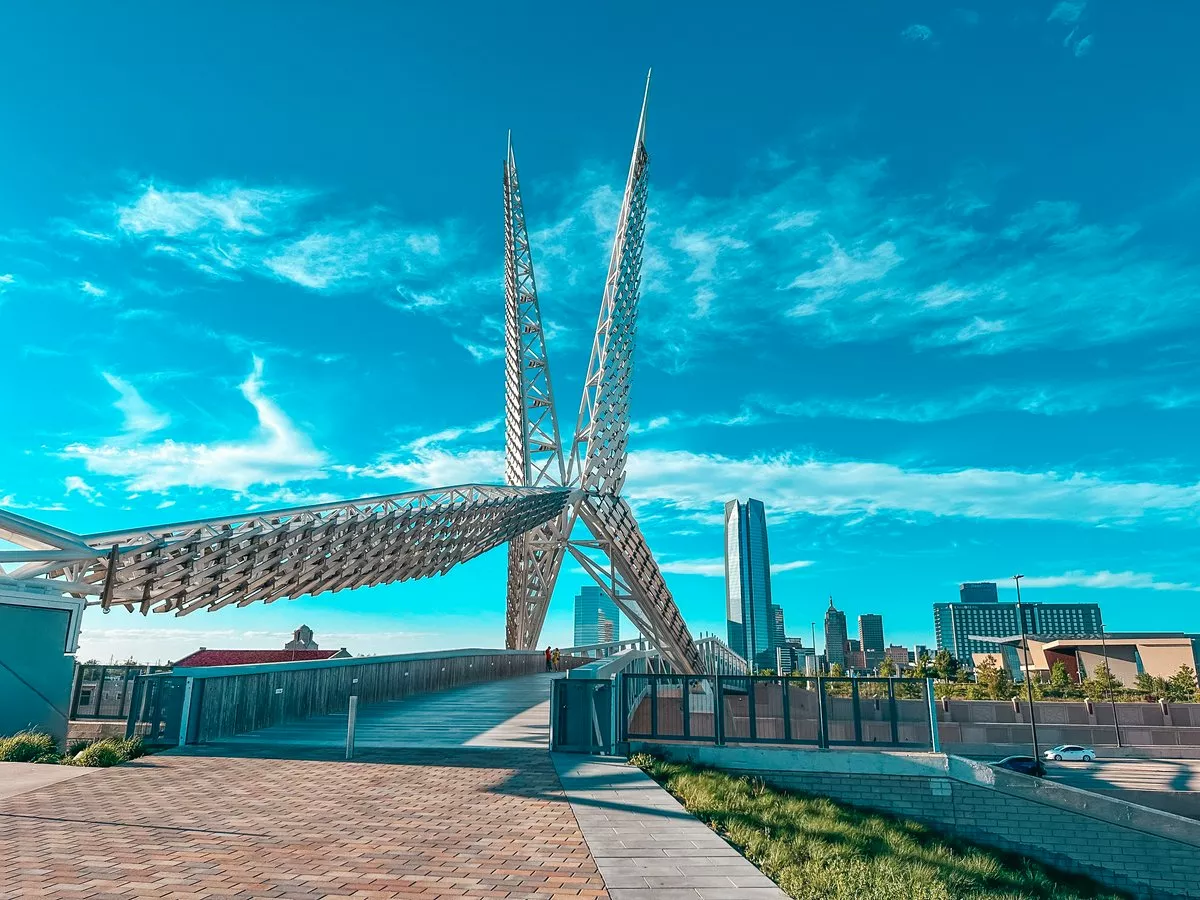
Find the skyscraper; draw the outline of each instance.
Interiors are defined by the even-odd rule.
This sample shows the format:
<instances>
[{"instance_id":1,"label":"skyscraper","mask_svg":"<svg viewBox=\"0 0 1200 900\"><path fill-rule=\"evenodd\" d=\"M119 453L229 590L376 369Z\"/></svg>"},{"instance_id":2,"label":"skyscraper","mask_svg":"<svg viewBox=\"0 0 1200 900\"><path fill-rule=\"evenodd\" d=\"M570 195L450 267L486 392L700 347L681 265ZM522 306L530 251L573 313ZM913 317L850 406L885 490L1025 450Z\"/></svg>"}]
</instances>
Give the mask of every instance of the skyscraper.
<instances>
[{"instance_id":1,"label":"skyscraper","mask_svg":"<svg viewBox=\"0 0 1200 900\"><path fill-rule=\"evenodd\" d=\"M1020 635L1022 628L1015 603L1003 603L989 599L965 599L958 603L935 603L933 607L937 650L946 649L961 662L971 664L975 653L990 653L1001 658L1001 646L986 639ZM1054 635L1062 637L1081 637L1100 634L1102 613L1096 603L1057 604L1023 601L1024 630L1029 635ZM996 584L986 583L982 585L962 585L960 598L987 596L988 591L967 595L966 588L989 587L991 596L995 597Z\"/></svg>"},{"instance_id":2,"label":"skyscraper","mask_svg":"<svg viewBox=\"0 0 1200 900\"><path fill-rule=\"evenodd\" d=\"M835 664L839 665L844 671L846 666L847 636L846 618L844 612L837 610L834 606L832 597L829 598L830 605L825 615L824 623L826 664L831 668Z\"/></svg>"},{"instance_id":3,"label":"skyscraper","mask_svg":"<svg viewBox=\"0 0 1200 900\"><path fill-rule=\"evenodd\" d=\"M728 638L729 646L742 656L756 668L772 668L775 663L771 634L775 622L771 610L770 568L764 505L761 501L749 499L744 503L734 499L725 504L725 560Z\"/></svg>"},{"instance_id":4,"label":"skyscraper","mask_svg":"<svg viewBox=\"0 0 1200 900\"><path fill-rule=\"evenodd\" d=\"M582 646L619 641L619 618L616 603L599 587L594 585L582 586L575 599L574 642L576 646Z\"/></svg>"},{"instance_id":5,"label":"skyscraper","mask_svg":"<svg viewBox=\"0 0 1200 900\"><path fill-rule=\"evenodd\" d=\"M991 581L982 583L966 583L960 584L960 602L967 603L998 603L997 585Z\"/></svg>"},{"instance_id":6,"label":"skyscraper","mask_svg":"<svg viewBox=\"0 0 1200 900\"><path fill-rule=\"evenodd\" d=\"M785 645L787 641L784 620L784 615L781 606L772 603L769 607L770 635L770 641L772 653L777 648Z\"/></svg>"},{"instance_id":7,"label":"skyscraper","mask_svg":"<svg viewBox=\"0 0 1200 900\"><path fill-rule=\"evenodd\" d=\"M885 646L882 616L877 614L863 614L858 617L859 640L864 654L866 668L874 669L879 665L885 654Z\"/></svg>"}]
</instances>

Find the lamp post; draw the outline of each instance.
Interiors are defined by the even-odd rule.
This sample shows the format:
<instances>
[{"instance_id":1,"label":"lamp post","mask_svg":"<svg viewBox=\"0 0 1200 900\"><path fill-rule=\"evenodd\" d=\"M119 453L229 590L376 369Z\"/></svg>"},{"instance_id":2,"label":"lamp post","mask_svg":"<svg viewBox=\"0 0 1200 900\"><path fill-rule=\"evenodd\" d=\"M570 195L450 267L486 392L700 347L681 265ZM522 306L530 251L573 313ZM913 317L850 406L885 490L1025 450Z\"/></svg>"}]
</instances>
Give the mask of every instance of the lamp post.
<instances>
[{"instance_id":1,"label":"lamp post","mask_svg":"<svg viewBox=\"0 0 1200 900\"><path fill-rule=\"evenodd\" d=\"M820 668L819 661L816 654L816 642L815 621L811 622L812 636L812 642L814 657L814 667L816 674L820 675Z\"/></svg>"},{"instance_id":2,"label":"lamp post","mask_svg":"<svg viewBox=\"0 0 1200 900\"><path fill-rule=\"evenodd\" d=\"M1108 684L1109 690L1108 692L1114 720L1114 729L1118 748L1122 747L1117 711L1112 685L1113 677L1107 654L1105 632L1103 621L1101 619L1100 626L1100 631L1105 668L1109 678Z\"/></svg>"},{"instance_id":3,"label":"lamp post","mask_svg":"<svg viewBox=\"0 0 1200 900\"><path fill-rule=\"evenodd\" d=\"M1036 727L1036 718L1031 679L1031 664L1020 592L1020 580L1024 575L1017 574L1012 576L1016 586L1017 603L1017 609L1021 632L1024 661L1024 672L1030 715L1031 732L1034 758L1040 762L1040 755Z\"/></svg>"}]
</instances>

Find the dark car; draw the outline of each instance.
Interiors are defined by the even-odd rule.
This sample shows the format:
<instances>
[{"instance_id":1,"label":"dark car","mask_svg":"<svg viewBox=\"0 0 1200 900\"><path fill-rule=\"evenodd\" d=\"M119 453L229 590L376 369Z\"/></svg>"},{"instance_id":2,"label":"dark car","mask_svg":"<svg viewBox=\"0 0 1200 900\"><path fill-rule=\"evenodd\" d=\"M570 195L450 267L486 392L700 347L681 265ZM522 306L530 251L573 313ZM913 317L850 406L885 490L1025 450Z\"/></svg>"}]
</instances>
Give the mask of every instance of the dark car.
<instances>
[{"instance_id":1,"label":"dark car","mask_svg":"<svg viewBox=\"0 0 1200 900\"><path fill-rule=\"evenodd\" d=\"M1043 777L1046 771L1042 762L1031 756L1010 756L992 764L993 766L1006 769L1020 773L1037 777Z\"/></svg>"}]
</instances>

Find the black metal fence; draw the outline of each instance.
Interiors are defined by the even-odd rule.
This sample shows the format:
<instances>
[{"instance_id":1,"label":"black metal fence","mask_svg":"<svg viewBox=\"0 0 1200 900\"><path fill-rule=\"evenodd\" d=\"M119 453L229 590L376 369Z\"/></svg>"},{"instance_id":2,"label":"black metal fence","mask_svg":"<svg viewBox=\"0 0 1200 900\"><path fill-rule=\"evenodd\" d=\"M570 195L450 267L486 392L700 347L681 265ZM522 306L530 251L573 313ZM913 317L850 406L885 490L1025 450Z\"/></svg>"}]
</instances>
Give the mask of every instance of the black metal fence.
<instances>
[{"instance_id":1,"label":"black metal fence","mask_svg":"<svg viewBox=\"0 0 1200 900\"><path fill-rule=\"evenodd\" d=\"M180 743L180 729L182 725L184 704L188 678L165 673L145 675L137 678L131 692L126 729L126 737L140 736L146 744L154 746L174 746Z\"/></svg>"},{"instance_id":2,"label":"black metal fence","mask_svg":"<svg viewBox=\"0 0 1200 900\"><path fill-rule=\"evenodd\" d=\"M920 749L936 748L932 682L924 679L880 678L737 676L620 675L620 705L624 740L673 740L730 743L800 744L823 748L843 746Z\"/></svg>"},{"instance_id":3,"label":"black metal fence","mask_svg":"<svg viewBox=\"0 0 1200 900\"><path fill-rule=\"evenodd\" d=\"M103 719L127 719L134 695L133 685L138 675L164 671L164 667L116 665L106 666L102 665L80 664L76 666L70 709L70 720Z\"/></svg>"}]
</instances>

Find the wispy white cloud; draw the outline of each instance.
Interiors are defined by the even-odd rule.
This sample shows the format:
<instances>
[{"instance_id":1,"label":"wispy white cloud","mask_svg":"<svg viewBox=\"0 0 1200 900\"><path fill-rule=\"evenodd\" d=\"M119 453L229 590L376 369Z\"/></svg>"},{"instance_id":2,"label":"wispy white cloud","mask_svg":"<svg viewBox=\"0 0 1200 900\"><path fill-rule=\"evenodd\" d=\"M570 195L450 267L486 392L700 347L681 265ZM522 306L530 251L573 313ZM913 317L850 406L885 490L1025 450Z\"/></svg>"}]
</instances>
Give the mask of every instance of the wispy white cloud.
<instances>
[{"instance_id":1,"label":"wispy white cloud","mask_svg":"<svg viewBox=\"0 0 1200 900\"><path fill-rule=\"evenodd\" d=\"M332 220L317 215L317 192L294 187L253 187L226 180L191 189L145 183L139 186L131 197L115 205L114 220L119 234L143 244L149 252L174 259L216 279L235 279L251 275L281 280L314 291L326 292L358 289L376 285L399 285L405 297L444 297L446 291L438 289L439 277L461 261L459 254L448 252L446 236L426 227L414 227L398 221L377 209L362 212L361 216Z\"/></svg>"},{"instance_id":2,"label":"wispy white cloud","mask_svg":"<svg viewBox=\"0 0 1200 900\"><path fill-rule=\"evenodd\" d=\"M181 442L168 438L158 442L121 438L94 444L78 442L64 448L64 456L82 460L90 472L122 479L127 490L163 492L176 487L213 488L241 491L256 485L280 485L295 481L325 478L328 459L264 391L262 359L255 357L253 371L240 386L242 395L255 411L258 425L254 435L241 440L206 443Z\"/></svg>"},{"instance_id":3,"label":"wispy white cloud","mask_svg":"<svg viewBox=\"0 0 1200 900\"><path fill-rule=\"evenodd\" d=\"M382 455L372 464L365 466L338 466L339 470L350 476L378 479L394 479L414 487L444 486L471 483L499 483L504 471L504 453L496 448L475 446L471 439L494 431L500 423L499 418L467 426L448 427L426 435L419 436L401 444L397 452Z\"/></svg>"},{"instance_id":4,"label":"wispy white cloud","mask_svg":"<svg viewBox=\"0 0 1200 900\"><path fill-rule=\"evenodd\" d=\"M974 468L950 470L904 468L893 464L863 461L830 461L784 455L742 458L684 451L637 451L630 456L627 492L630 499L643 504L655 503L678 509L703 511L713 508L716 498L747 495L772 497L772 515L803 514L834 517L892 514L980 518L998 520L1038 520L1101 523L1129 522L1150 517L1195 520L1200 510L1200 485L1124 481L1081 472L1030 472Z\"/></svg>"},{"instance_id":5,"label":"wispy white cloud","mask_svg":"<svg viewBox=\"0 0 1200 900\"><path fill-rule=\"evenodd\" d=\"M471 341L459 335L454 335L454 341L471 355L475 362L480 363L498 359L504 356L504 347L498 343L490 344L482 344Z\"/></svg>"},{"instance_id":6,"label":"wispy white cloud","mask_svg":"<svg viewBox=\"0 0 1200 900\"><path fill-rule=\"evenodd\" d=\"M669 574L692 575L708 577L725 577L725 563L723 559L717 558L710 559L689 559L665 561L659 564L662 571ZM771 570L773 574L791 571L812 566L815 562L808 560L796 560L771 564Z\"/></svg>"},{"instance_id":7,"label":"wispy white cloud","mask_svg":"<svg viewBox=\"0 0 1200 900\"><path fill-rule=\"evenodd\" d=\"M1074 570L1059 575L1047 576L1024 576L1021 581L1022 586L1029 588L1046 588L1073 587L1103 589L1144 589L1158 591L1173 591L1200 592L1200 585L1184 582L1161 581L1153 574L1129 571L1115 572L1104 570L1096 572L1089 572ZM999 582L1004 579L990 579Z\"/></svg>"},{"instance_id":8,"label":"wispy white cloud","mask_svg":"<svg viewBox=\"0 0 1200 900\"><path fill-rule=\"evenodd\" d=\"M90 502L95 501L99 495L97 490L90 485L82 478L78 476L67 476L64 481L67 496L77 493Z\"/></svg>"},{"instance_id":9,"label":"wispy white cloud","mask_svg":"<svg viewBox=\"0 0 1200 900\"><path fill-rule=\"evenodd\" d=\"M1087 54L1091 50L1094 36L1089 34L1075 43L1073 52L1075 57L1081 57Z\"/></svg>"},{"instance_id":10,"label":"wispy white cloud","mask_svg":"<svg viewBox=\"0 0 1200 900\"><path fill-rule=\"evenodd\" d=\"M108 290L86 280L79 283L79 288L81 292L95 298L102 298L108 296Z\"/></svg>"},{"instance_id":11,"label":"wispy white cloud","mask_svg":"<svg viewBox=\"0 0 1200 900\"><path fill-rule=\"evenodd\" d=\"M928 42L932 40L933 36L933 32L931 28L923 24L912 24L905 28L901 34L904 39L911 42Z\"/></svg>"},{"instance_id":12,"label":"wispy white cloud","mask_svg":"<svg viewBox=\"0 0 1200 900\"><path fill-rule=\"evenodd\" d=\"M170 416L155 409L145 401L135 387L126 380L107 372L101 372L102 376L114 390L118 392L119 398L113 405L124 414L124 430L128 433L137 435L150 433L161 429L170 424Z\"/></svg>"},{"instance_id":13,"label":"wispy white cloud","mask_svg":"<svg viewBox=\"0 0 1200 900\"><path fill-rule=\"evenodd\" d=\"M1049 15L1047 21L1054 22L1061 22L1067 24L1073 24L1079 21L1086 7L1086 0L1063 0L1054 6Z\"/></svg>"}]
</instances>

